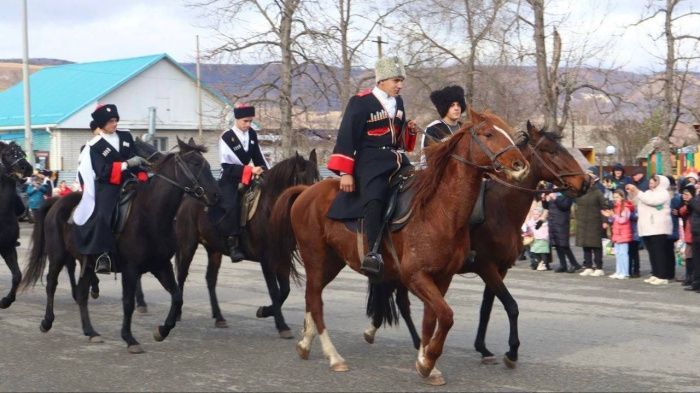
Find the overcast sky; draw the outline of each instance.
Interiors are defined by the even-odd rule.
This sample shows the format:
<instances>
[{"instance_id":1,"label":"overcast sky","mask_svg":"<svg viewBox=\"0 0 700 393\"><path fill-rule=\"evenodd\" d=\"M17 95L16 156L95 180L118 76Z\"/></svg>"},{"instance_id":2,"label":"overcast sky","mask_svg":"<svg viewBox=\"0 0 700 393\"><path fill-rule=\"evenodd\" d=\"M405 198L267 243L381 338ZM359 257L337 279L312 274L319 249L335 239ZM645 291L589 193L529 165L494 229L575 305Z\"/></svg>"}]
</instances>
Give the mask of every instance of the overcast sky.
<instances>
[{"instance_id":1,"label":"overcast sky","mask_svg":"<svg viewBox=\"0 0 700 393\"><path fill-rule=\"evenodd\" d=\"M195 35L199 34L202 49L211 46L214 41L214 33L206 27L207 21L200 18L197 11L186 7L182 0L27 0L29 5L29 25L30 57L56 58L79 62L129 57L159 53L167 53L180 62L192 62L195 58ZM549 0L549 20L567 18L560 29L565 44L580 41L589 36L593 43L613 42L607 52L600 51L601 57L631 71L646 71L659 68L660 64L654 55L663 54L663 46L655 45L648 37L648 33L658 32L657 27L663 23L661 18L642 27L626 28L643 14L646 0ZM19 58L22 54L21 28L22 24L21 0L0 0L0 58ZM690 32L697 34L700 17L690 17L685 23ZM686 8L695 5L696 11L700 11L700 0L686 0Z\"/></svg>"}]
</instances>

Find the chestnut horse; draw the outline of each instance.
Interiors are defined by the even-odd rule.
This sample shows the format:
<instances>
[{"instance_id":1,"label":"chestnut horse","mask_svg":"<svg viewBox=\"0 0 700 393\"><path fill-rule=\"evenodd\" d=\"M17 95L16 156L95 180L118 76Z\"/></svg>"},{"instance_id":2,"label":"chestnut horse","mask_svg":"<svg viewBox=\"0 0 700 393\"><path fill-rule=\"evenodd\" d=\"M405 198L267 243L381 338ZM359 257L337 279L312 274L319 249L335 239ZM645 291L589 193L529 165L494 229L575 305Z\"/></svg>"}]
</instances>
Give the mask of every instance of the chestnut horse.
<instances>
[{"instance_id":1,"label":"chestnut horse","mask_svg":"<svg viewBox=\"0 0 700 393\"><path fill-rule=\"evenodd\" d=\"M393 291L373 290L385 285L404 285L425 303L421 345L415 366L419 374L431 384L444 384L444 379L434 366L443 349L444 342L453 323L453 312L444 297L454 274L460 270L470 250L468 219L478 196L481 177L487 171L503 170L511 179L519 180L528 173L528 164L505 130L507 124L491 113L478 113L470 109L470 120L446 143L436 145L428 149L428 168L415 175L413 186L416 192L412 205L413 213L405 227L385 238L383 256L385 263L384 283L370 285L369 308L375 296L385 297L383 304L389 304ZM270 238L278 245L270 259L280 270L294 270L293 255L296 243L306 271L306 310L302 340L297 345L297 351L303 360L308 358L312 341L318 330L324 354L329 358L332 371L346 371L348 366L331 342L323 317L322 290L347 265L359 273L362 254L358 247L356 235L341 222L328 219L326 214L339 189L338 179L328 179L309 187L299 186L291 188L279 197L272 212ZM398 260L387 252L387 243L394 246ZM392 321L392 315L386 315L386 321ZM383 307L375 312L386 312Z\"/></svg>"},{"instance_id":2,"label":"chestnut horse","mask_svg":"<svg viewBox=\"0 0 700 393\"><path fill-rule=\"evenodd\" d=\"M562 191L568 195L574 197L584 194L589 186L589 178L583 171L580 165L559 142L561 137L557 134L539 130L528 121L527 126L527 134L522 133L523 138L516 138L519 148L530 164L530 172L522 181L513 185L489 180L484 198L485 221L471 229L470 236L476 255L474 262L466 265L460 273L472 272L478 274L485 283L478 330L474 346L482 354L482 363L491 364L496 362L495 356L485 347L485 336L495 296L499 298L508 316L510 325L509 350L504 357L504 363L511 368L515 367L518 357L519 342L517 320L519 312L518 305L503 282L508 269L512 267L523 248L521 233L521 226L529 211L534 198L535 188L538 182L543 181L551 182L559 188L554 191ZM397 304L408 325L412 325L407 294L399 288L397 292ZM371 344L381 321L374 320L365 332L365 339ZM419 337L411 330L414 345L418 345Z\"/></svg>"}]
</instances>

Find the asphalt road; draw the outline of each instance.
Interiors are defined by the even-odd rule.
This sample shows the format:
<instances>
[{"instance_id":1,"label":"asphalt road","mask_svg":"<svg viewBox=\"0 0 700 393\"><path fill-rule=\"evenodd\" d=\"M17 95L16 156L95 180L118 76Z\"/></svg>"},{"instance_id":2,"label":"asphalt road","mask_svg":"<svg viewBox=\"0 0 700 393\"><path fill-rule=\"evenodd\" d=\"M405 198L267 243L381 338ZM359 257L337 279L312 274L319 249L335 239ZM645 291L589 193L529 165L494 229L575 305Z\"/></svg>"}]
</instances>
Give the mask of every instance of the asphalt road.
<instances>
[{"instance_id":1,"label":"asphalt road","mask_svg":"<svg viewBox=\"0 0 700 393\"><path fill-rule=\"evenodd\" d=\"M56 320L50 333L41 333L38 326L44 312L45 294L42 284L20 295L10 309L0 310L0 391L424 391L700 391L699 353L700 345L700 294L682 291L678 283L661 287L651 286L638 279L622 281L599 277L583 277L573 274L531 271L523 261L510 272L507 283L520 306L520 358L516 369L507 369L503 364L483 365L472 347L483 285L478 277L455 277L447 298L455 313L455 321L438 364L448 383L443 387L426 386L413 369L416 353L404 326L379 330L375 344L364 343L362 333L368 322L364 316L366 279L351 271L343 271L325 292L324 303L330 336L340 354L346 359L351 371L340 373L331 372L316 338L309 360L300 360L295 351L304 313L303 288L294 287L285 308L287 320L297 336L294 340L279 339L273 321L255 318L257 306L269 303L259 265L251 262L226 263L220 273L218 294L229 329L215 329L204 282L205 256L200 247L186 287L183 319L163 343L152 341L152 329L164 320L170 299L154 278L145 277L143 282L150 313L134 316L133 331L147 353L139 355L128 354L119 333L121 324L121 287L112 277L101 279L101 297L90 303L93 324L106 342L92 345L81 333L78 309L70 296L66 274L62 274L55 307ZM501 305L496 304L486 342L491 351L500 355L507 350L508 323ZM7 291L10 281L9 269L0 266L0 291ZM23 223L21 252L23 257L30 227ZM414 318L419 324L422 306L412 297ZM605 269L608 274L614 270L612 258L606 256Z\"/></svg>"}]
</instances>

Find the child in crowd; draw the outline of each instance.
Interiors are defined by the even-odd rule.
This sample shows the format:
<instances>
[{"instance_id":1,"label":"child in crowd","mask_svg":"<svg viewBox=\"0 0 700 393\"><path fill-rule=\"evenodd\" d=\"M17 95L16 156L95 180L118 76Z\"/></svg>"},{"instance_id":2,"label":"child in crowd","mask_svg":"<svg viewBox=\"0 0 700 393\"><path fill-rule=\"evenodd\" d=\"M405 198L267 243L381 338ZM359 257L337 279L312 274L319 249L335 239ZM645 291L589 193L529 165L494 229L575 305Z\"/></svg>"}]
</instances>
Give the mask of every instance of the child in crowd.
<instances>
[{"instance_id":1,"label":"child in crowd","mask_svg":"<svg viewBox=\"0 0 700 393\"><path fill-rule=\"evenodd\" d=\"M615 255L616 259L616 272L608 277L615 279L625 279L629 278L629 261L628 248L629 244L633 239L633 231L630 217L634 208L633 204L625 198L625 192L621 189L617 189L613 191L613 197L614 205L612 209L602 211L602 213L612 225L611 230L611 239L614 244Z\"/></svg>"},{"instance_id":2,"label":"child in crowd","mask_svg":"<svg viewBox=\"0 0 700 393\"><path fill-rule=\"evenodd\" d=\"M682 285L684 286L688 286L692 285L693 277L692 248L691 214L690 210L688 208L688 204L696 194L695 183L688 182L686 186L682 190L681 197L682 201L682 205L679 210L679 215L683 222L683 240L685 243L684 253L685 271L685 278Z\"/></svg>"},{"instance_id":3,"label":"child in crowd","mask_svg":"<svg viewBox=\"0 0 700 393\"><path fill-rule=\"evenodd\" d=\"M533 263L537 264L536 271L552 270L550 269L548 256L550 252L549 239L549 228L546 220L543 220L541 209L537 208L531 212L530 218L526 223L528 235L533 236L534 240L529 248L533 259Z\"/></svg>"}]
</instances>

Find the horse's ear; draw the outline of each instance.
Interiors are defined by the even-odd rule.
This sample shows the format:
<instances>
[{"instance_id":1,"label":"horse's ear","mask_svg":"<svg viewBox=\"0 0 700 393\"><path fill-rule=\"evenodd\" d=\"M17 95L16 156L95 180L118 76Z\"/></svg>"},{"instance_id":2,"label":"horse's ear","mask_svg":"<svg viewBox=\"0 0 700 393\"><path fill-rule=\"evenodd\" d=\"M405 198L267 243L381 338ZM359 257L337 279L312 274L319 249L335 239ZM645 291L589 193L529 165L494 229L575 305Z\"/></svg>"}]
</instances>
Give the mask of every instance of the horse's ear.
<instances>
[{"instance_id":1,"label":"horse's ear","mask_svg":"<svg viewBox=\"0 0 700 393\"><path fill-rule=\"evenodd\" d=\"M312 163L317 164L317 157L315 147L310 153L309 157L309 161L314 162Z\"/></svg>"},{"instance_id":2,"label":"horse's ear","mask_svg":"<svg viewBox=\"0 0 700 393\"><path fill-rule=\"evenodd\" d=\"M298 151L295 150L295 158L298 158L296 159L300 158Z\"/></svg>"},{"instance_id":3,"label":"horse's ear","mask_svg":"<svg viewBox=\"0 0 700 393\"><path fill-rule=\"evenodd\" d=\"M190 137L190 138L187 143L187 144L191 146L195 146L196 144L193 137Z\"/></svg>"},{"instance_id":4,"label":"horse's ear","mask_svg":"<svg viewBox=\"0 0 700 393\"><path fill-rule=\"evenodd\" d=\"M177 141L180 151L188 151L190 146L189 145L179 138L179 136L176 136Z\"/></svg>"},{"instance_id":5,"label":"horse's ear","mask_svg":"<svg viewBox=\"0 0 700 393\"><path fill-rule=\"evenodd\" d=\"M470 105L469 108L469 113L470 119L472 124L476 124L482 122L483 120L483 118L480 113L476 112Z\"/></svg>"},{"instance_id":6,"label":"horse's ear","mask_svg":"<svg viewBox=\"0 0 700 393\"><path fill-rule=\"evenodd\" d=\"M539 131L530 121L528 118L526 126L527 130L527 131L530 135L531 133Z\"/></svg>"}]
</instances>

